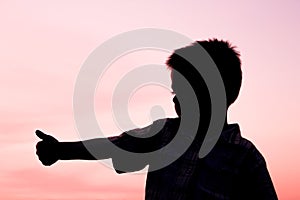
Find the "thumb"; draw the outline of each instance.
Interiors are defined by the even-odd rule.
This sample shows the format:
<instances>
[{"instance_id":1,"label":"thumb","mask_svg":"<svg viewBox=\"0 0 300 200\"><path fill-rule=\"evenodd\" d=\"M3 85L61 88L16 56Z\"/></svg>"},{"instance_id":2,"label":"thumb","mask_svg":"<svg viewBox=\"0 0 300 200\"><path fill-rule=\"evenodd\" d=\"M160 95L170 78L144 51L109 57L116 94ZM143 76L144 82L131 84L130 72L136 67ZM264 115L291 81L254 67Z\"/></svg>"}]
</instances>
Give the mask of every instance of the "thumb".
<instances>
[{"instance_id":1,"label":"thumb","mask_svg":"<svg viewBox=\"0 0 300 200\"><path fill-rule=\"evenodd\" d=\"M43 140L53 140L53 137L42 132L43 131L37 130L35 131L37 132L35 132L37 136L38 137Z\"/></svg>"}]
</instances>

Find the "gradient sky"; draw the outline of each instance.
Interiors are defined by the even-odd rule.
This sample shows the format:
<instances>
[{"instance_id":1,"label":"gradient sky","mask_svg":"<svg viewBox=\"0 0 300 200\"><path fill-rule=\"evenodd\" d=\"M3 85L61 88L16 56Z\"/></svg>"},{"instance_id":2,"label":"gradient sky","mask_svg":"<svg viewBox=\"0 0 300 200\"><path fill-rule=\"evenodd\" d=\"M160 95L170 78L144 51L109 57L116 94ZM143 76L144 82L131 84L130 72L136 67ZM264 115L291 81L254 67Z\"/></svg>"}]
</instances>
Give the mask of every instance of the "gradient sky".
<instances>
[{"instance_id":1,"label":"gradient sky","mask_svg":"<svg viewBox=\"0 0 300 200\"><path fill-rule=\"evenodd\" d=\"M12 200L35 199L126 199L141 200L144 196L145 174L116 175L114 171L97 162L76 161L68 162L60 162L50 167L43 167L35 155L35 145L38 140L34 133L35 129L41 129L63 141L80 140L73 117L72 101L75 82L82 63L95 48L111 37L123 32L139 28L150 27L168 29L181 33L195 39L219 38L231 41L241 53L244 78L239 100L230 109L229 120L240 124L243 136L251 140L265 157L271 176L280 200L300 200L300 182L300 127L299 122L300 82L299 78L300 28L299 24L300 14L300 0L234 1L176 1L172 0L160 1L31 1L1 1L0 3L0 87L1 94L0 109L0 199ZM112 117L110 103L113 86L123 74L134 67L144 64L154 63L163 64L168 54L160 52L146 52L133 53L113 64L110 73L98 86L98 90L103 90L105 95L96 94L96 110L99 124L103 124L106 135L121 133ZM129 104L129 112L136 124L142 126L150 122L150 111L152 106L158 104L165 108L166 115L173 116L171 97L168 90L157 86L140 88L133 96Z\"/></svg>"}]
</instances>

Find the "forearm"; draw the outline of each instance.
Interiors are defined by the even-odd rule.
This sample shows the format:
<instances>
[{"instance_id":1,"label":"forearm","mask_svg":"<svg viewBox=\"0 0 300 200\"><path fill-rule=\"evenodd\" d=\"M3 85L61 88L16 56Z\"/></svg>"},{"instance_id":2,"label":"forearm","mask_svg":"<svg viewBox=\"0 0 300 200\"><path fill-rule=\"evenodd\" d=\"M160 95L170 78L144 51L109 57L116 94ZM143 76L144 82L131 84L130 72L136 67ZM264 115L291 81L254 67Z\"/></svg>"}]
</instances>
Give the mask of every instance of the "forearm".
<instances>
[{"instance_id":1,"label":"forearm","mask_svg":"<svg viewBox=\"0 0 300 200\"><path fill-rule=\"evenodd\" d=\"M62 160L71 160L75 159L86 160L95 160L106 159L111 157L109 150L109 145L111 145L107 139L103 138L98 138L100 139L93 139L84 141L70 142L59 142L58 151L59 159Z\"/></svg>"}]
</instances>

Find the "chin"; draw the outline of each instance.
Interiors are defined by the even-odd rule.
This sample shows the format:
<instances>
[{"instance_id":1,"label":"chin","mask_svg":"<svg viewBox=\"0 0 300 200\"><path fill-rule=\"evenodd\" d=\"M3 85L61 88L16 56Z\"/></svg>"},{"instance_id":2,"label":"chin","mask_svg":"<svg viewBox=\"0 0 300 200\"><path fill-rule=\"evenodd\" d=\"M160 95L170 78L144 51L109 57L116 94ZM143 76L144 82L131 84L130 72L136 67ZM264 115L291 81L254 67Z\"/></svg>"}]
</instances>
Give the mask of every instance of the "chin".
<instances>
[{"instance_id":1,"label":"chin","mask_svg":"<svg viewBox=\"0 0 300 200\"><path fill-rule=\"evenodd\" d=\"M181 112L180 108L178 108L175 104L175 110L179 118L180 116L181 118Z\"/></svg>"}]
</instances>

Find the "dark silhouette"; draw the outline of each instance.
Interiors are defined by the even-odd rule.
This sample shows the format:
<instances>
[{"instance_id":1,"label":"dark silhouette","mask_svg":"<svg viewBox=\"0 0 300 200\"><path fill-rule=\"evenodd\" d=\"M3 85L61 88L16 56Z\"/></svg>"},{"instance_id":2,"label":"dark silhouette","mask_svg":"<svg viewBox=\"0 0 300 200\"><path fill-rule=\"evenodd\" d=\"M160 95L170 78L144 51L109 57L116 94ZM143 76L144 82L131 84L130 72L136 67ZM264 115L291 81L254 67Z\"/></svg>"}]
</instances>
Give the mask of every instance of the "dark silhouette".
<instances>
[{"instance_id":1,"label":"dark silhouette","mask_svg":"<svg viewBox=\"0 0 300 200\"><path fill-rule=\"evenodd\" d=\"M180 56L180 52L193 52L195 46L200 44L209 54L217 66L223 80L226 92L227 108L235 101L238 96L242 79L241 63L239 57L239 53L227 42L214 39L206 41L198 41L189 46L177 50L167 59L167 64L171 70L173 92L177 95L184 93L178 78L178 72L190 83L198 98L201 118L197 134L190 146L178 159L162 169L148 172L146 187L146 199L164 199L180 200L185 199L189 200L198 199L235 199L239 200L250 199L278 199L266 166L264 158L251 142L241 136L238 124L228 124L226 118L222 133L217 143L209 154L205 157L200 159L198 153L210 121L211 103L208 89L203 79L190 63ZM49 166L59 160L81 159L90 160L112 158L117 172L121 173L143 169L148 163L151 170L151 164L146 161L136 162L132 165L117 157L114 152L109 152L108 141L101 138L80 142L59 142L54 138L37 130L36 134L42 140L37 145L37 155L43 164ZM170 142L177 133L180 122L184 117L176 95L173 100L178 117L158 120L148 127L129 131L117 136L108 138L112 143L128 151L140 153L153 151L161 148ZM144 138L133 137L135 136L151 134L151 130L162 123L164 123L163 127L155 136ZM98 155L92 155L85 146L96 146ZM176 148L170 154L176 154ZM128 170L120 170L119 166Z\"/></svg>"}]
</instances>

